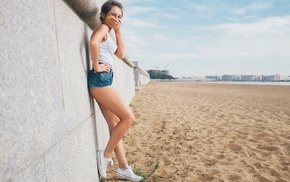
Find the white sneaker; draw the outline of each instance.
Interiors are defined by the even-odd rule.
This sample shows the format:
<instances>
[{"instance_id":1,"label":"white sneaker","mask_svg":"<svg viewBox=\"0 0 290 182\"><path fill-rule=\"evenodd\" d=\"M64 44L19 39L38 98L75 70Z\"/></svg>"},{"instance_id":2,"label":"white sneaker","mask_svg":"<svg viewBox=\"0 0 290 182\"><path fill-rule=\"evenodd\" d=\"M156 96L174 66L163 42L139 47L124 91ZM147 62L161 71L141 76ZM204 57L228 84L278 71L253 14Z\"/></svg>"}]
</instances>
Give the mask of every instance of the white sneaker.
<instances>
[{"instance_id":1,"label":"white sneaker","mask_svg":"<svg viewBox=\"0 0 290 182\"><path fill-rule=\"evenodd\" d=\"M107 178L106 174L106 170L109 163L111 163L111 165L113 165L113 161L112 158L105 158L104 153L104 151L97 151L97 162L98 168L100 175L100 179L103 180Z\"/></svg>"},{"instance_id":2,"label":"white sneaker","mask_svg":"<svg viewBox=\"0 0 290 182\"><path fill-rule=\"evenodd\" d=\"M116 176L122 179L133 181L134 181L138 182L143 180L143 177L135 175L130 166L129 165L127 169L123 169L119 168L117 169Z\"/></svg>"}]
</instances>

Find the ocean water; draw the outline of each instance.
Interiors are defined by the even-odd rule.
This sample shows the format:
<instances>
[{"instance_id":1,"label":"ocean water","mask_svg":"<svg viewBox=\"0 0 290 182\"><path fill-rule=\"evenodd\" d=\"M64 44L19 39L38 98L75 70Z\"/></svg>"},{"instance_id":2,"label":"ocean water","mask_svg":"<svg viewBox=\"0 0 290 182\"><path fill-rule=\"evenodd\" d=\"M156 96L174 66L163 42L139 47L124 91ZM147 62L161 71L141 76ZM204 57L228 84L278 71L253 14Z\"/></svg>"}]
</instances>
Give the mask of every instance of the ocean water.
<instances>
[{"instance_id":1,"label":"ocean water","mask_svg":"<svg viewBox=\"0 0 290 182\"><path fill-rule=\"evenodd\" d=\"M191 80L175 79L177 80L171 79L172 80L166 79L151 79L151 81L164 82L175 82L192 83L201 83L224 84L232 84L249 85L275 85L286 86L290 86L290 82L259 82L251 81L253 82L247 81L235 81L237 82L231 81L213 81L195 80Z\"/></svg>"},{"instance_id":2,"label":"ocean water","mask_svg":"<svg viewBox=\"0 0 290 182\"><path fill-rule=\"evenodd\" d=\"M223 84L234 84L249 85L277 85L286 86L290 86L290 82L245 82L247 81L243 82L235 82L227 81L229 82L223 81L219 81L215 82L205 82L203 83L208 83Z\"/></svg>"}]
</instances>

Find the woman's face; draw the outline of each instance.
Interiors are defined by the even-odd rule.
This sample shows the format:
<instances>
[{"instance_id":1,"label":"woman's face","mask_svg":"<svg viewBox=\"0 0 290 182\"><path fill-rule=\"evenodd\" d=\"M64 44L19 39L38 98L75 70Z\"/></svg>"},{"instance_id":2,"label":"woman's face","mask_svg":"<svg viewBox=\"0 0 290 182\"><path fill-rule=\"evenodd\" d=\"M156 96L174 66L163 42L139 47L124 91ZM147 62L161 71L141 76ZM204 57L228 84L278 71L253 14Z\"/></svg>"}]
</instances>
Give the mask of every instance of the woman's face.
<instances>
[{"instance_id":1,"label":"woman's face","mask_svg":"<svg viewBox=\"0 0 290 182\"><path fill-rule=\"evenodd\" d=\"M105 22L108 26L108 21L112 18L117 21L121 23L122 16L122 12L120 8L116 6L113 6L111 10L109 11L105 17Z\"/></svg>"}]
</instances>

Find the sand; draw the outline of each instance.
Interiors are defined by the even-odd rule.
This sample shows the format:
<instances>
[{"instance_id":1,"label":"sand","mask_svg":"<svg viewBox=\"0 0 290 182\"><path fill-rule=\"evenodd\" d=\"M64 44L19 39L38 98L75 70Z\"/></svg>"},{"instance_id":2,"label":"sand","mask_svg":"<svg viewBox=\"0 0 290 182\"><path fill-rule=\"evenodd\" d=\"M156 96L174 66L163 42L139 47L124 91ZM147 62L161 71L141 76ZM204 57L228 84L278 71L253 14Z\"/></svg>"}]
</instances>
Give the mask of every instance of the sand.
<instances>
[{"instance_id":1,"label":"sand","mask_svg":"<svg viewBox=\"0 0 290 182\"><path fill-rule=\"evenodd\" d=\"M124 138L124 144L128 160L135 171L139 170L144 173L148 181L172 181L176 182L211 181L259 181L263 182L274 181L290 181L290 86L230 85L195 83L152 82L145 86L141 86L130 105L136 117L136 121ZM114 176L117 165L109 168L109 181L119 181Z\"/></svg>"}]
</instances>

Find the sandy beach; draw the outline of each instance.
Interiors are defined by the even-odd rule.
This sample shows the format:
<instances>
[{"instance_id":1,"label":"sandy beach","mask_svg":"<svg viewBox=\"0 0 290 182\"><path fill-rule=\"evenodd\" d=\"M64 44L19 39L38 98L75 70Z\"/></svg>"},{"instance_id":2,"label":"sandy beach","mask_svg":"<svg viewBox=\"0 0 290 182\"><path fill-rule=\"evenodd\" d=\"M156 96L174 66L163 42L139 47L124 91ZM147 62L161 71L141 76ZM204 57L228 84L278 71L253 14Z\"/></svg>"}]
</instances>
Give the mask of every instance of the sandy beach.
<instances>
[{"instance_id":1,"label":"sandy beach","mask_svg":"<svg viewBox=\"0 0 290 182\"><path fill-rule=\"evenodd\" d=\"M290 181L290 86L233 85L197 83L152 82L145 86L141 86L130 105L136 117L136 121L124 138L124 144L128 159L134 170L139 170L144 173L148 181L165 182L172 181L176 182L213 181L271 182L276 181L282 182ZM117 165L108 168L109 181L119 181L114 176ZM117 163L115 157L113 162Z\"/></svg>"}]
</instances>

